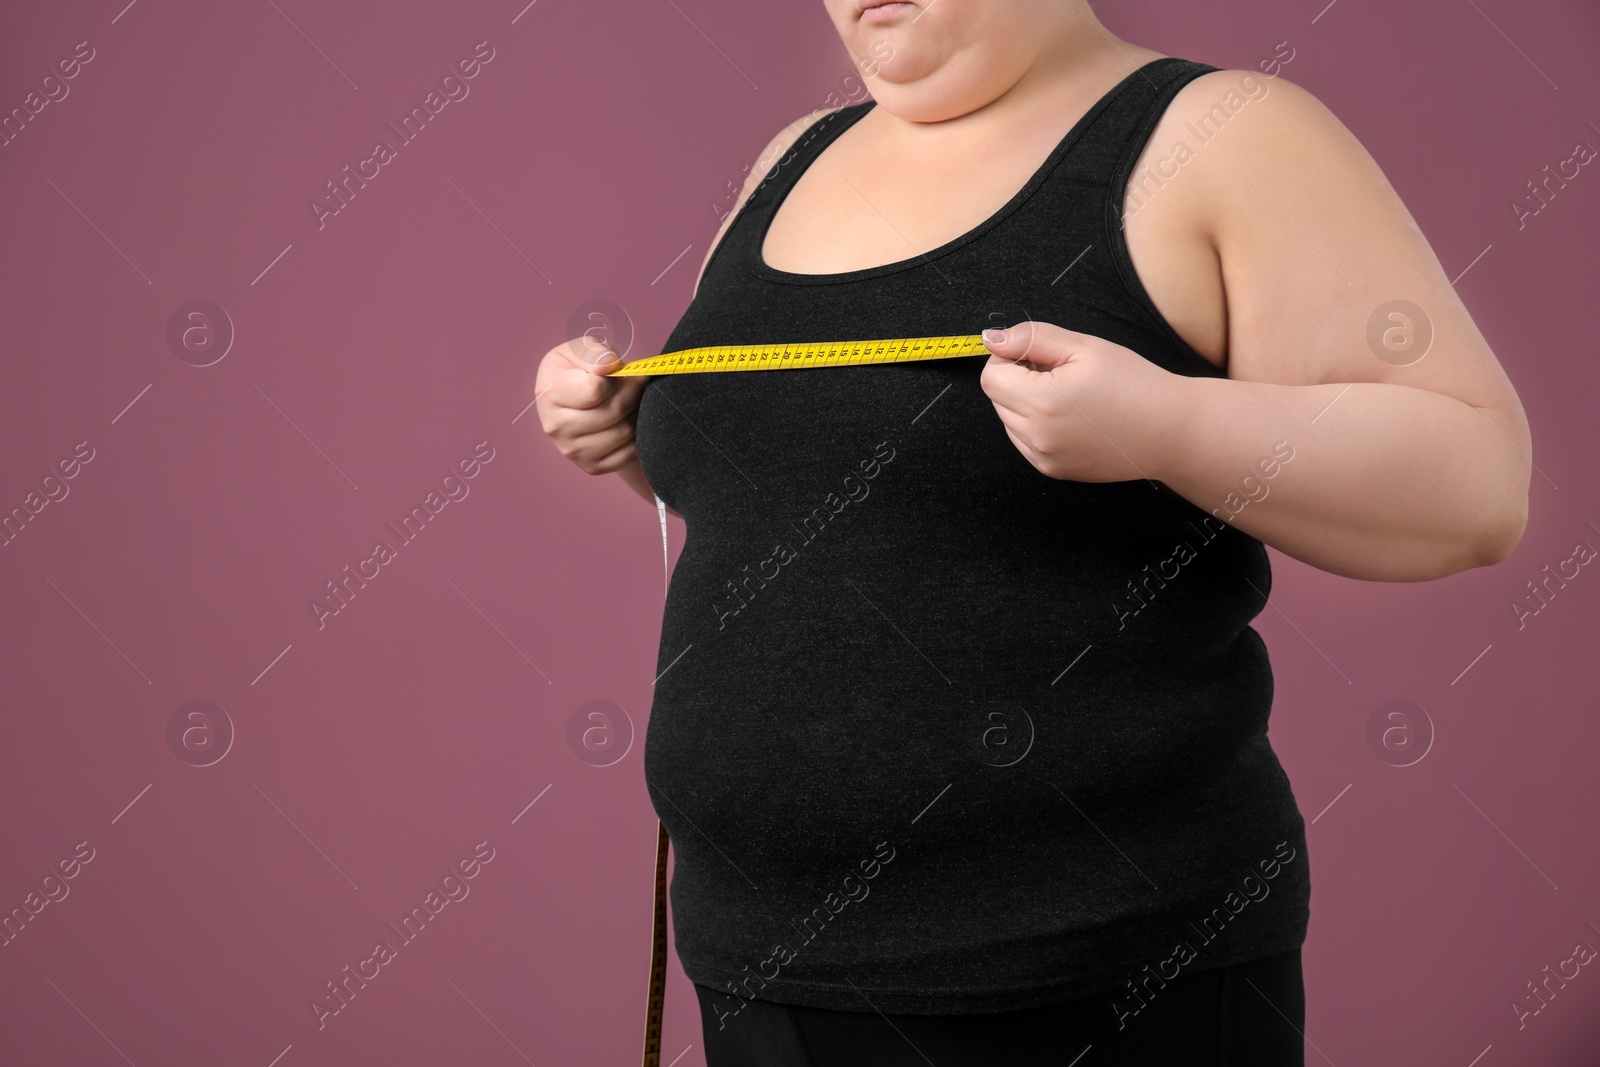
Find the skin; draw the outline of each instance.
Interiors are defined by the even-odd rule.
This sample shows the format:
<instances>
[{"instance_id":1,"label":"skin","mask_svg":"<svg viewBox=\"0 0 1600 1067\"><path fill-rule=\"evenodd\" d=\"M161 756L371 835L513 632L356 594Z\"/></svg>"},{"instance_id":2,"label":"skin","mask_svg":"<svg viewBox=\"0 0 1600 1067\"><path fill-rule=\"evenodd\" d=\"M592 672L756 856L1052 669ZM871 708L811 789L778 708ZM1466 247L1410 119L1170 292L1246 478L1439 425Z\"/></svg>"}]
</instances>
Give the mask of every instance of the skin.
<instances>
[{"instance_id":1,"label":"skin","mask_svg":"<svg viewBox=\"0 0 1600 1067\"><path fill-rule=\"evenodd\" d=\"M1046 476L1087 481L1153 479L1286 554L1331 573L1368 580L1419 581L1500 562L1512 552L1526 525L1532 449L1527 422L1516 393L1405 206L1356 138L1312 94L1280 77L1223 69L1194 79L1173 99L1133 172L1148 197L1125 204L1125 236L1135 268L1153 302L1183 338L1227 377L1210 379L1171 374L1124 347L1048 323L1018 323L994 344L980 383L1019 452ZM1078 116L1135 68L1161 55L1110 35L1083 0L914 0L880 25L861 18L857 0L823 0L848 53L877 73L867 82L878 105L830 145L802 176L774 220L761 253L771 266L800 273L835 273L902 260L951 240L990 216L1026 181ZM633 450L631 418L644 379L605 377L616 356L570 341L546 356L539 373L541 421L565 454L591 473L613 472L653 503ZM1377 357L1366 339L1375 309L1399 297L1421 306L1435 333L1426 356L1403 367ZM1174 150L1231 89L1247 103L1174 173ZM792 122L761 151L738 203L816 116ZM1295 458L1275 468L1268 495L1251 501L1241 484L1282 440ZM1164 182L1150 182L1146 167L1163 166Z\"/></svg>"}]
</instances>

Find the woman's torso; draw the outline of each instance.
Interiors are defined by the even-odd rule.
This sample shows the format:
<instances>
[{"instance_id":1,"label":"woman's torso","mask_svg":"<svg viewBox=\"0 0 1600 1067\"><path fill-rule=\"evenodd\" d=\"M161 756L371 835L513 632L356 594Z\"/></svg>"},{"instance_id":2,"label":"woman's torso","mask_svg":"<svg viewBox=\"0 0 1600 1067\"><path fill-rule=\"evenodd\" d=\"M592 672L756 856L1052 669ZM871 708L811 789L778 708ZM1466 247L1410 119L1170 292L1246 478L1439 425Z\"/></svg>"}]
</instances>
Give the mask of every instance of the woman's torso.
<instances>
[{"instance_id":1,"label":"woman's torso","mask_svg":"<svg viewBox=\"0 0 1600 1067\"><path fill-rule=\"evenodd\" d=\"M1081 483L1045 477L1015 449L978 382L982 358L652 378L639 402L639 460L655 492L685 518L687 538L669 585L644 762L652 801L675 842L673 901L677 951L691 979L772 1000L861 1011L852 983L885 1011L952 1013L1017 1008L1112 987L1124 971L1171 956L1172 942L1270 862L1279 881L1199 956L1215 967L1297 947L1304 935L1308 889L1301 818L1265 735L1273 684L1264 643L1250 626L1271 586L1264 547L1155 482ZM1222 374L1165 321L1134 273L1115 196L1172 95L1207 67L1167 58L1142 68L1096 102L1000 208L929 252L833 274L794 274L761 259L772 213L823 150L869 110L862 104L820 119L754 193L729 228L663 351L703 345L964 334L1029 317L1109 338L1180 374Z\"/></svg>"}]
</instances>

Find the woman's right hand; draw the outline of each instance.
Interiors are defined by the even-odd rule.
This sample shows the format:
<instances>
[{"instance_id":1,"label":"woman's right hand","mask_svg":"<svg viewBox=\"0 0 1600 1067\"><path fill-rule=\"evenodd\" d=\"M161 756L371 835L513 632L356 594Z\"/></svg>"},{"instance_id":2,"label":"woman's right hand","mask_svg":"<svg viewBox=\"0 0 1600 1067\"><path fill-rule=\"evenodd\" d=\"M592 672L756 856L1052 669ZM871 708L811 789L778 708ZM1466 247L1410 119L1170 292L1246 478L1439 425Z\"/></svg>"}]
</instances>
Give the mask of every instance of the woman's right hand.
<instances>
[{"instance_id":1,"label":"woman's right hand","mask_svg":"<svg viewBox=\"0 0 1600 1067\"><path fill-rule=\"evenodd\" d=\"M635 430L636 410L647 376L610 377L606 372L622 362L615 352L586 334L551 349L542 359L536 377L536 402L543 431L554 440L561 454L589 474L613 473L635 462Z\"/></svg>"}]
</instances>

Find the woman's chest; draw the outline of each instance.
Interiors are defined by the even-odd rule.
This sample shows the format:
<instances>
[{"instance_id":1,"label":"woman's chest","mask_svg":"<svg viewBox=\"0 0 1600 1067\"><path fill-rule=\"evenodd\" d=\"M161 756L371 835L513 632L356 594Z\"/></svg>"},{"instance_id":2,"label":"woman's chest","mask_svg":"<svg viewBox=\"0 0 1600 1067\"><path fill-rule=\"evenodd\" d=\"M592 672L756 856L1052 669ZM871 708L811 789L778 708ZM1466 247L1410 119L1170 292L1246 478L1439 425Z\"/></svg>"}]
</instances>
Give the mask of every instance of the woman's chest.
<instances>
[{"instance_id":1,"label":"woman's chest","mask_svg":"<svg viewBox=\"0 0 1600 1067\"><path fill-rule=\"evenodd\" d=\"M705 550L739 551L770 547L772 538L798 536L809 541L825 531L854 529L855 547L897 545L896 552L929 549L950 537L967 544L975 527L1026 554L1064 550L1070 544L1143 541L1172 524L1176 501L1143 483L1085 483L1051 478L1035 468L1016 448L979 380L988 357L958 357L940 360L818 369L671 375L651 379L637 410L636 441L641 468L656 493L682 516Z\"/></svg>"},{"instance_id":2,"label":"woman's chest","mask_svg":"<svg viewBox=\"0 0 1600 1067\"><path fill-rule=\"evenodd\" d=\"M908 159L889 155L874 156L859 146L848 152L842 140L814 160L782 199L755 243L763 265L793 275L833 275L903 263L958 243L1005 212L1038 163L1027 155L974 165L969 157ZM1132 183L1116 192L1119 224L1103 235L1105 241L1123 243L1141 286L1178 335L1215 367L1226 369L1227 309L1221 261L1209 235L1205 182L1163 185L1161 197L1145 195ZM1175 139L1184 114L1175 109L1162 116L1132 171L1134 179L1159 162L1161 147ZM1037 215L1052 210L1049 184L1039 201L1022 206L1043 227L1054 221ZM1040 261L1037 269L1054 274L1061 264ZM1055 283L1069 283L1071 275L1062 270ZM1077 201L1059 207L1069 211L1085 205Z\"/></svg>"},{"instance_id":3,"label":"woman's chest","mask_svg":"<svg viewBox=\"0 0 1600 1067\"><path fill-rule=\"evenodd\" d=\"M1047 480L1017 452L978 380L986 357L958 357L942 360L790 370L669 375L653 378L641 396L636 423L637 452L646 477L659 496L692 523L728 527L787 516L797 519L815 505L862 499L887 484L942 494L947 503L964 495L969 478L993 487Z\"/></svg>"}]
</instances>

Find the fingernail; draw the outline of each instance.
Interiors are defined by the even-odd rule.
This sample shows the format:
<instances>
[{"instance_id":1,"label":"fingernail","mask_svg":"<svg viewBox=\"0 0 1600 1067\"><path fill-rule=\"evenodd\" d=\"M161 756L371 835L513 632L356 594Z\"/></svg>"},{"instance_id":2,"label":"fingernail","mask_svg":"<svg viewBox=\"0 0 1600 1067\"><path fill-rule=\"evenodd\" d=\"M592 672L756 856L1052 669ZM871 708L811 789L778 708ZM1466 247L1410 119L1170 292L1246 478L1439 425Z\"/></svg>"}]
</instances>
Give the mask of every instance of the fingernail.
<instances>
[{"instance_id":1,"label":"fingernail","mask_svg":"<svg viewBox=\"0 0 1600 1067\"><path fill-rule=\"evenodd\" d=\"M998 344L1003 343L1006 339L1006 331L1003 329L989 328L982 331L982 337L985 342L993 344Z\"/></svg>"}]
</instances>

